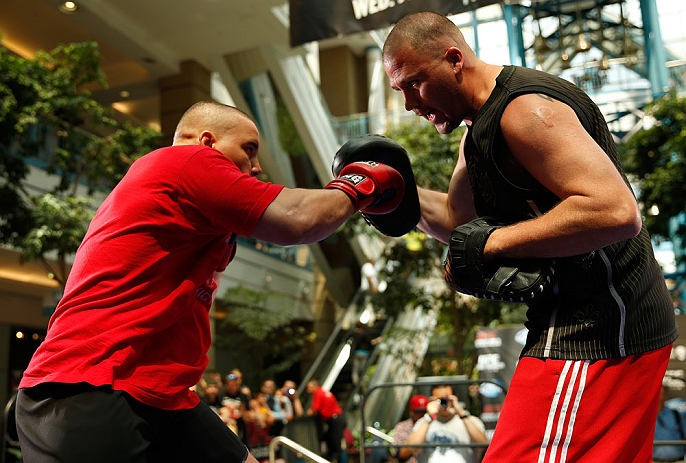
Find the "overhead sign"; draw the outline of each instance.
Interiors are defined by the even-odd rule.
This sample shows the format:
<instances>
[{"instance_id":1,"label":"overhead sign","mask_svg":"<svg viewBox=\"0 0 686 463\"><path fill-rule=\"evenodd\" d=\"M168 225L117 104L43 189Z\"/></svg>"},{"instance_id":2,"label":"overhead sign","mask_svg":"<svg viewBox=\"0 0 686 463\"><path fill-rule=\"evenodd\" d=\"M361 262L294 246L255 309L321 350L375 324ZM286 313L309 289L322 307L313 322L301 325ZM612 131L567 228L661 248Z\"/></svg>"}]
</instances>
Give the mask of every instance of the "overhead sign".
<instances>
[{"instance_id":1,"label":"overhead sign","mask_svg":"<svg viewBox=\"0 0 686 463\"><path fill-rule=\"evenodd\" d=\"M314 41L360 32L385 28L391 26L408 14L420 11L431 11L445 15L457 14L495 3L501 3L501 0L326 0L289 0L290 16L290 42L292 47Z\"/></svg>"}]
</instances>

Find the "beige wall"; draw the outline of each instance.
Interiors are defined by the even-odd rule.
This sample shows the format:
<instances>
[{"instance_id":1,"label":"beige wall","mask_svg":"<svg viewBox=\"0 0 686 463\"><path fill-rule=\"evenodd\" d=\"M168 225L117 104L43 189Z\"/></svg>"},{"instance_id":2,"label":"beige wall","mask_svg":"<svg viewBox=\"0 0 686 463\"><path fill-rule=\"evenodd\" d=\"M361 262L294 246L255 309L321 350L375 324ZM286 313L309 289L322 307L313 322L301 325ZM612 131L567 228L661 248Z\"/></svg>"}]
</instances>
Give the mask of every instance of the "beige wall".
<instances>
[{"instance_id":1,"label":"beige wall","mask_svg":"<svg viewBox=\"0 0 686 463\"><path fill-rule=\"evenodd\" d=\"M163 146L171 144L176 125L185 111L193 104L199 101L211 100L211 93L210 88L211 76L209 71L194 61L188 61L180 62L180 74L160 79L160 113L161 129L163 134L162 141Z\"/></svg>"},{"instance_id":2,"label":"beige wall","mask_svg":"<svg viewBox=\"0 0 686 463\"><path fill-rule=\"evenodd\" d=\"M321 89L333 116L338 117L367 111L368 91L366 81L366 58L362 56L356 56L349 47L336 47L320 51L320 67Z\"/></svg>"}]
</instances>

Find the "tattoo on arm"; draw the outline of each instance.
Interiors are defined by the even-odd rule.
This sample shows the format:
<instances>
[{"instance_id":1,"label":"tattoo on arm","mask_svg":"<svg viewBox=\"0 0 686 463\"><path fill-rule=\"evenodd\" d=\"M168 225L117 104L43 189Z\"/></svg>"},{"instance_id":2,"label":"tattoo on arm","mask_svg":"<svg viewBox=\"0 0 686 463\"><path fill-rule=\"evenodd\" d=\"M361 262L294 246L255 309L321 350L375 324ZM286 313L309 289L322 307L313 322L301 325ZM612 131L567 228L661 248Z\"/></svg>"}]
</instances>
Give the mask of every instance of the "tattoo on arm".
<instances>
[{"instance_id":1,"label":"tattoo on arm","mask_svg":"<svg viewBox=\"0 0 686 463\"><path fill-rule=\"evenodd\" d=\"M539 97L548 101L554 101L550 96L538 93L534 94Z\"/></svg>"}]
</instances>

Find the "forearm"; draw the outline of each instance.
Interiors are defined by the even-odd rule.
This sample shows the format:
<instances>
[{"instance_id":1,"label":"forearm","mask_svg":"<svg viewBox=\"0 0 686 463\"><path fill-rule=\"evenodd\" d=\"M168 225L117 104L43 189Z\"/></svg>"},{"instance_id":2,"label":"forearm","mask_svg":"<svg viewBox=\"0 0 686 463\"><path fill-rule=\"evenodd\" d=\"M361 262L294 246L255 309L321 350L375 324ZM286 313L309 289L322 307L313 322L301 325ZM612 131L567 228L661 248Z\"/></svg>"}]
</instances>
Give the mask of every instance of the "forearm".
<instances>
[{"instance_id":1,"label":"forearm","mask_svg":"<svg viewBox=\"0 0 686 463\"><path fill-rule=\"evenodd\" d=\"M294 415L299 417L303 415L304 413L303 407L301 401L298 399L294 400L293 403Z\"/></svg>"},{"instance_id":2,"label":"forearm","mask_svg":"<svg viewBox=\"0 0 686 463\"><path fill-rule=\"evenodd\" d=\"M421 444L425 442L430 423L422 419L417 422L416 427L404 443L409 444ZM419 453L422 449L421 447L401 447L398 452L399 459L406 459Z\"/></svg>"},{"instance_id":3,"label":"forearm","mask_svg":"<svg viewBox=\"0 0 686 463\"><path fill-rule=\"evenodd\" d=\"M433 237L445 243L449 241L452 230L459 225L468 222L476 217L473 209L473 205L469 203L457 204L455 200L449 203L449 194L418 188L421 212L421 216L418 228Z\"/></svg>"},{"instance_id":4,"label":"forearm","mask_svg":"<svg viewBox=\"0 0 686 463\"><path fill-rule=\"evenodd\" d=\"M319 241L333 234L355 211L350 197L340 190L330 189L313 190L307 189L290 189L284 188L274 201L269 205L253 230L251 237L276 244L282 245L305 244Z\"/></svg>"},{"instance_id":5,"label":"forearm","mask_svg":"<svg viewBox=\"0 0 686 463\"><path fill-rule=\"evenodd\" d=\"M634 202L630 200L601 209L595 204L584 197L571 197L561 202L547 213L539 217L495 230L488 239L484 252L486 259L499 258L545 258L575 256L599 249L615 242L635 236L640 232L641 224L640 214Z\"/></svg>"},{"instance_id":6,"label":"forearm","mask_svg":"<svg viewBox=\"0 0 686 463\"><path fill-rule=\"evenodd\" d=\"M476 443L486 443L488 442L487 438L485 434L477 425L474 421L474 418L470 416L463 419L463 421L470 436L471 442Z\"/></svg>"}]
</instances>

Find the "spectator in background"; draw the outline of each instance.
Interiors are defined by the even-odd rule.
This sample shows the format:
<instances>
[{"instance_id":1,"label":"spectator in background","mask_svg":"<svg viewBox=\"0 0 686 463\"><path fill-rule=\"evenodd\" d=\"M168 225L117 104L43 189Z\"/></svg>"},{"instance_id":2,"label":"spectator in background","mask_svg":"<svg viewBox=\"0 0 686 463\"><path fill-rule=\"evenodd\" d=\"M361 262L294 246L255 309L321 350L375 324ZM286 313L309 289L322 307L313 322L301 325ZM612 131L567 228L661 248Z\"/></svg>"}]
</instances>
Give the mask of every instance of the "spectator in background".
<instances>
[{"instance_id":1,"label":"spectator in background","mask_svg":"<svg viewBox=\"0 0 686 463\"><path fill-rule=\"evenodd\" d=\"M254 419L250 411L249 398L240 391L242 380L242 372L238 369L232 369L226 377L224 388L221 398L221 402L222 406L227 407L229 412L235 419L238 432L236 433L244 444L248 445L249 438L246 424Z\"/></svg>"},{"instance_id":2,"label":"spectator in background","mask_svg":"<svg viewBox=\"0 0 686 463\"><path fill-rule=\"evenodd\" d=\"M450 385L439 385L433 387L426 409L426 414L417 421L412 433L405 443L412 444L430 443L441 444L454 444L487 443L488 441L485 435L485 426L481 420L471 415L462 408ZM476 463L480 460L480 456L484 452L467 447L439 447L422 449L418 447L401 447L417 457L419 463L453 463L457 462Z\"/></svg>"},{"instance_id":3,"label":"spectator in background","mask_svg":"<svg viewBox=\"0 0 686 463\"><path fill-rule=\"evenodd\" d=\"M271 425L269 435L275 436L280 434L287 420L287 415L285 410L283 410L281 402L275 397L276 386L274 380L268 379L261 384L260 392L266 396L266 403L273 417L273 421Z\"/></svg>"},{"instance_id":4,"label":"spectator in background","mask_svg":"<svg viewBox=\"0 0 686 463\"><path fill-rule=\"evenodd\" d=\"M320 433L320 440L326 443L327 450L324 456L327 460L334 462L339 462L341 458L341 443L346 423L342 410L335 396L329 391L322 388L317 379L311 379L307 384L307 391L312 397L312 403L306 414L310 416L314 416L318 417Z\"/></svg>"},{"instance_id":5,"label":"spectator in background","mask_svg":"<svg viewBox=\"0 0 686 463\"><path fill-rule=\"evenodd\" d=\"M210 371L206 372L205 377L206 381L214 381L217 385L220 390L223 388L223 378L221 373L215 370Z\"/></svg>"},{"instance_id":6,"label":"spectator in background","mask_svg":"<svg viewBox=\"0 0 686 463\"><path fill-rule=\"evenodd\" d=\"M398 444L405 443L411 434L416 423L420 418L426 414L426 409L428 402L428 398L423 395L415 395L410 398L409 405L409 418L396 424L393 430L393 444ZM398 447L396 451L395 455L399 462L417 463L417 459L409 447Z\"/></svg>"},{"instance_id":7,"label":"spectator in background","mask_svg":"<svg viewBox=\"0 0 686 463\"><path fill-rule=\"evenodd\" d=\"M257 427L263 429L271 427L275 423L275 418L271 409L268 404L268 395L261 391L258 391L255 395L254 399L250 400L250 408L253 412L255 423Z\"/></svg>"},{"instance_id":8,"label":"spectator in background","mask_svg":"<svg viewBox=\"0 0 686 463\"><path fill-rule=\"evenodd\" d=\"M291 421L294 417L294 414L292 406L291 401L286 397L281 389L275 389L274 396L276 400L280 405L285 414L285 419L284 424Z\"/></svg>"},{"instance_id":9,"label":"spectator in background","mask_svg":"<svg viewBox=\"0 0 686 463\"><path fill-rule=\"evenodd\" d=\"M683 399L675 398L667 400L668 394L668 387L663 383L659 400L659 409L657 417L654 438L655 441L666 440L682 440L686 439L686 421L683 415L686 404ZM686 451L684 445L654 445L653 450L653 462L683 462Z\"/></svg>"},{"instance_id":10,"label":"spectator in background","mask_svg":"<svg viewBox=\"0 0 686 463\"><path fill-rule=\"evenodd\" d=\"M205 381L204 391L200 397L200 400L206 404L216 412L218 412L222 405L219 386L216 381L212 379L209 379Z\"/></svg>"},{"instance_id":11,"label":"spectator in background","mask_svg":"<svg viewBox=\"0 0 686 463\"><path fill-rule=\"evenodd\" d=\"M297 393L297 388L295 382L291 380L286 380L282 386L281 390L290 403L295 417L301 417L304 413L304 409L301 401Z\"/></svg>"},{"instance_id":12,"label":"spectator in background","mask_svg":"<svg viewBox=\"0 0 686 463\"><path fill-rule=\"evenodd\" d=\"M232 409L226 406L219 407L218 414L219 416L226 425L238 436L240 431L239 432L237 421L238 416L235 409Z\"/></svg>"}]
</instances>

